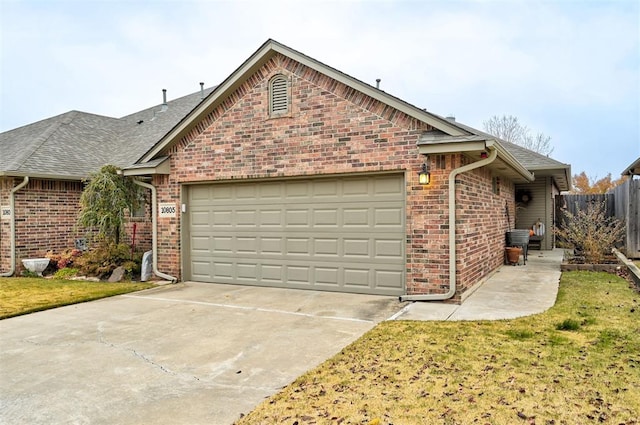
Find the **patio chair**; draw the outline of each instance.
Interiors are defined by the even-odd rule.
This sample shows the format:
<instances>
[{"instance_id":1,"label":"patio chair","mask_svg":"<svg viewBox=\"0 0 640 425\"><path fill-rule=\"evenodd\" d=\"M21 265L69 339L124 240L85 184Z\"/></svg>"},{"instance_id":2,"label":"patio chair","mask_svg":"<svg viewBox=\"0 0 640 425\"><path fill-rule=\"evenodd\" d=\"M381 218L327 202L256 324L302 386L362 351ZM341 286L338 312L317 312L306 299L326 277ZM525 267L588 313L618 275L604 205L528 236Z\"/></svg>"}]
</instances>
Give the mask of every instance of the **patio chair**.
<instances>
[{"instance_id":1,"label":"patio chair","mask_svg":"<svg viewBox=\"0 0 640 425\"><path fill-rule=\"evenodd\" d=\"M529 246L532 248L536 247L539 250L541 250L542 241L544 237L545 231L545 226L539 218L534 224L530 232L529 242Z\"/></svg>"}]
</instances>

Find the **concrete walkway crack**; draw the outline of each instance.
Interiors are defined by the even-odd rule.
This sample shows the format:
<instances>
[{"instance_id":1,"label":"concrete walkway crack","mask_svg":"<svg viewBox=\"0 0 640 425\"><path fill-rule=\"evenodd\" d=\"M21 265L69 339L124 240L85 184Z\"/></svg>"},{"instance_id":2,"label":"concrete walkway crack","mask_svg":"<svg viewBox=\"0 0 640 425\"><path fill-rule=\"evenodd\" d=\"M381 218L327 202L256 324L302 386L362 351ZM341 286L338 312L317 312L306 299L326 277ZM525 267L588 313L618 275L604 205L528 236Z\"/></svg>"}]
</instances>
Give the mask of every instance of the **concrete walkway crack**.
<instances>
[{"instance_id":1,"label":"concrete walkway crack","mask_svg":"<svg viewBox=\"0 0 640 425\"><path fill-rule=\"evenodd\" d=\"M177 373L154 361L145 356L144 354L140 353L133 349L126 349L126 351L128 351L132 353L137 357L141 359L145 362L157 368L166 373L176 376L178 375ZM120 347L115 347L118 348Z\"/></svg>"},{"instance_id":2,"label":"concrete walkway crack","mask_svg":"<svg viewBox=\"0 0 640 425\"><path fill-rule=\"evenodd\" d=\"M108 341L105 339L104 334L103 322L99 322L97 329L98 335L97 342L108 347L118 350L131 353L135 357L167 374L175 376L185 377L189 379L200 381L198 377L191 375L187 375L176 372L161 364L154 361L143 354L132 348L126 348Z\"/></svg>"}]
</instances>

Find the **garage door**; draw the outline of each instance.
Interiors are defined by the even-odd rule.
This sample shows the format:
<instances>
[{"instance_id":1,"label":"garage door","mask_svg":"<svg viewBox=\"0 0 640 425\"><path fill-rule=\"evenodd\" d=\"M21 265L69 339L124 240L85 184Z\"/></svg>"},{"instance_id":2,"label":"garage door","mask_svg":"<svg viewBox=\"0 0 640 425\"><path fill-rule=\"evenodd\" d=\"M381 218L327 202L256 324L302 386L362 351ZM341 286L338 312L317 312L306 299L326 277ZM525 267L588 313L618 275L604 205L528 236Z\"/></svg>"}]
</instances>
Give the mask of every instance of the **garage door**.
<instances>
[{"instance_id":1,"label":"garage door","mask_svg":"<svg viewBox=\"0 0 640 425\"><path fill-rule=\"evenodd\" d=\"M185 186L187 194L187 227L185 273L188 279L196 281L391 295L404 294L404 234L404 199L405 187L402 175L380 175L363 177L325 178L247 183L231 183Z\"/></svg>"}]
</instances>

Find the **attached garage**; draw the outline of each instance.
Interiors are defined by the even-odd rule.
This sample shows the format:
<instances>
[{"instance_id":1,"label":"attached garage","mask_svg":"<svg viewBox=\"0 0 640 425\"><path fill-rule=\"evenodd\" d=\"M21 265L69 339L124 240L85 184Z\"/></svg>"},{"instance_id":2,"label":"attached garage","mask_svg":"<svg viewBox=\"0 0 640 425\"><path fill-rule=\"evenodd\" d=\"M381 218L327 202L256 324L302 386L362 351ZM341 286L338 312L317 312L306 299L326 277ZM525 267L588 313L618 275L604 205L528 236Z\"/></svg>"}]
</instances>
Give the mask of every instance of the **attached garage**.
<instances>
[{"instance_id":1,"label":"attached garage","mask_svg":"<svg viewBox=\"0 0 640 425\"><path fill-rule=\"evenodd\" d=\"M503 263L506 204L513 218L515 185L533 181L533 176L492 137L409 104L270 39L124 173L150 178L149 190L156 196L154 245L160 270L179 280L400 296L421 300L450 299L460 303L463 294Z\"/></svg>"},{"instance_id":2,"label":"attached garage","mask_svg":"<svg viewBox=\"0 0 640 425\"><path fill-rule=\"evenodd\" d=\"M389 295L405 294L405 185L403 173L335 177L185 185L183 189L186 211L183 227L184 278L195 281Z\"/></svg>"}]
</instances>

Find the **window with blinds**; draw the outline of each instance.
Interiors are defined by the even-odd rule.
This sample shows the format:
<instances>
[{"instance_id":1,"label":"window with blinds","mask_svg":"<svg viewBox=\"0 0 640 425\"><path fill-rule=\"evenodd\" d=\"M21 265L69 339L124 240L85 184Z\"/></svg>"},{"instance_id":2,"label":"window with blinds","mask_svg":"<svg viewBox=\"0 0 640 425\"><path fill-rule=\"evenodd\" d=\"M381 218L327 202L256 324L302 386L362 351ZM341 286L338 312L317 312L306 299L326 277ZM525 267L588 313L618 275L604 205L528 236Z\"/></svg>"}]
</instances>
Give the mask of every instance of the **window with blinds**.
<instances>
[{"instance_id":1,"label":"window with blinds","mask_svg":"<svg viewBox=\"0 0 640 425\"><path fill-rule=\"evenodd\" d=\"M289 113L289 97L287 79L281 75L276 75L270 82L269 104L270 110L270 115L279 115Z\"/></svg>"}]
</instances>

